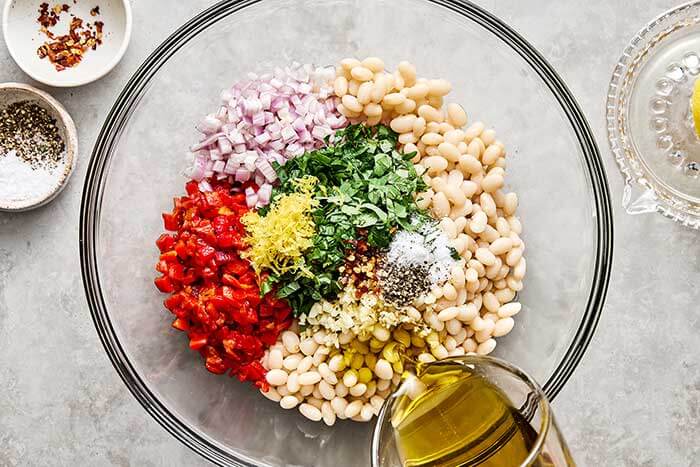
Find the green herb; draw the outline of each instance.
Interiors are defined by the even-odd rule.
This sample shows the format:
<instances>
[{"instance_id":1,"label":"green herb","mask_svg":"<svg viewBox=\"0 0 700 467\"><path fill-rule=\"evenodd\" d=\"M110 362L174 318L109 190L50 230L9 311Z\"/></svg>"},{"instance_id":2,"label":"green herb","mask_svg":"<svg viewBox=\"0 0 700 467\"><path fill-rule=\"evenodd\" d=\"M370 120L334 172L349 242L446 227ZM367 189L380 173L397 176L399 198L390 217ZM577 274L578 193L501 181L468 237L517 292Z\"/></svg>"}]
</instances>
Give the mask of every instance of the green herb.
<instances>
[{"instance_id":1,"label":"green herb","mask_svg":"<svg viewBox=\"0 0 700 467\"><path fill-rule=\"evenodd\" d=\"M305 254L305 263L314 276L307 277L292 273L279 276L271 275L264 287L277 286L278 296L287 299L297 315L307 313L313 304L323 298L332 300L340 290L338 269L344 262L347 250L353 247L355 241L366 240L369 245L380 249L388 246L395 231L399 229L414 230L428 216L418 209L414 201L414 193L425 191L427 186L417 174L410 160L415 154L402 154L397 151L397 134L387 127L380 125L372 128L361 125L352 125L336 133L325 148L306 153L282 165L273 164L281 183L273 190L272 203L281 196L294 190L293 180L310 175L320 180L315 188L314 197L320 204L312 215L317 230L312 247ZM268 210L262 209L258 213L264 216Z\"/></svg>"}]
</instances>

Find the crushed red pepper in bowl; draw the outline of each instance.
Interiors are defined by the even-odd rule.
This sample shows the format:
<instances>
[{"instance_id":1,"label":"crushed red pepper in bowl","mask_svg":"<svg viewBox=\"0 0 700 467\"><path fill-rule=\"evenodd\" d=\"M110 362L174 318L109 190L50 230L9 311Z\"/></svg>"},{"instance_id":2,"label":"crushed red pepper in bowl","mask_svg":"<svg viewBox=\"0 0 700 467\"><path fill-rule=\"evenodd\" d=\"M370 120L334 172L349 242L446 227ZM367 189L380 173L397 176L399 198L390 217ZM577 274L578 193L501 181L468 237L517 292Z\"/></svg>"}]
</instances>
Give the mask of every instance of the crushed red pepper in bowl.
<instances>
[{"instance_id":1,"label":"crushed red pepper in bowl","mask_svg":"<svg viewBox=\"0 0 700 467\"><path fill-rule=\"evenodd\" d=\"M37 21L41 26L40 31L50 39L37 48L37 54L41 59L46 58L54 65L57 71L62 71L67 68L77 66L81 61L84 55L89 49L96 50L98 46L102 44L104 25L103 21L95 21L94 24L86 23L82 19L72 15L68 35L56 35L49 29L57 25L61 18L61 14L70 10L70 6L66 4L56 5L49 10L49 3L42 3L39 8ZM91 16L99 15L99 5L90 11Z\"/></svg>"},{"instance_id":2,"label":"crushed red pepper in bowl","mask_svg":"<svg viewBox=\"0 0 700 467\"><path fill-rule=\"evenodd\" d=\"M187 195L175 199L173 212L163 214L165 229L175 233L163 233L156 242L161 253L156 268L162 275L153 281L160 291L171 294L163 303L176 317L171 326L188 334L190 348L201 353L208 371L218 374L228 373L242 381L251 381L259 388L267 390L266 372L260 361L266 349L275 343L279 334L290 326L292 321L291 309L285 301L277 299L274 291L261 296L257 275L247 260L241 258L240 252L248 247L243 240L245 231L240 219L248 210L244 194L231 194L231 186L226 182L214 183L213 191L201 192L196 182L189 182L186 186Z\"/></svg>"}]
</instances>

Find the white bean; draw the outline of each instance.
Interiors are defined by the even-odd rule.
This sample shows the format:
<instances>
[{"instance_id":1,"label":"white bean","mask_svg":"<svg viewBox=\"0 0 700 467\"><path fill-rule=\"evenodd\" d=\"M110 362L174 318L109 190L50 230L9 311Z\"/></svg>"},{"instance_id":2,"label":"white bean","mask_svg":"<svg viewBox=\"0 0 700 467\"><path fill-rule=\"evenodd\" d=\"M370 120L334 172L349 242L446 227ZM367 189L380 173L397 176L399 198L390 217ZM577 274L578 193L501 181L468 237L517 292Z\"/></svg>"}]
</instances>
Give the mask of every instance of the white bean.
<instances>
[{"instance_id":1,"label":"white bean","mask_svg":"<svg viewBox=\"0 0 700 467\"><path fill-rule=\"evenodd\" d=\"M432 351L431 352L435 357L436 359L440 360L444 359L448 357L448 352L444 345L441 344L430 350Z\"/></svg>"},{"instance_id":2,"label":"white bean","mask_svg":"<svg viewBox=\"0 0 700 467\"><path fill-rule=\"evenodd\" d=\"M449 240L450 239L456 238L458 233L457 228L454 222L450 218L446 217L441 220L440 225L441 228L445 233Z\"/></svg>"},{"instance_id":3,"label":"white bean","mask_svg":"<svg viewBox=\"0 0 700 467\"><path fill-rule=\"evenodd\" d=\"M330 370L329 365L324 362L319 365L318 370L324 380L330 384L334 386L337 382L337 377L334 372Z\"/></svg>"},{"instance_id":4,"label":"white bean","mask_svg":"<svg viewBox=\"0 0 700 467\"><path fill-rule=\"evenodd\" d=\"M515 278L511 276L506 279L508 287L516 291L517 292L523 289L523 284L521 280L515 279Z\"/></svg>"},{"instance_id":5,"label":"white bean","mask_svg":"<svg viewBox=\"0 0 700 467\"><path fill-rule=\"evenodd\" d=\"M299 406L300 413L309 419L313 421L320 421L322 418L322 414L320 410L316 407L308 403L304 403Z\"/></svg>"},{"instance_id":6,"label":"white bean","mask_svg":"<svg viewBox=\"0 0 700 467\"><path fill-rule=\"evenodd\" d=\"M358 101L356 97L351 94L347 94L342 97L341 101L343 106L349 111L359 113L363 111L364 106Z\"/></svg>"},{"instance_id":7,"label":"white bean","mask_svg":"<svg viewBox=\"0 0 700 467\"><path fill-rule=\"evenodd\" d=\"M514 216L509 216L507 219L513 232L519 235L522 233L522 226L518 218Z\"/></svg>"},{"instance_id":8,"label":"white bean","mask_svg":"<svg viewBox=\"0 0 700 467\"><path fill-rule=\"evenodd\" d=\"M348 79L343 76L338 76L334 82L334 92L337 97L342 97L347 94L348 88Z\"/></svg>"},{"instance_id":9,"label":"white bean","mask_svg":"<svg viewBox=\"0 0 700 467\"><path fill-rule=\"evenodd\" d=\"M432 79L428 81L429 95L439 96L443 96L449 93L451 89L451 84L447 80L443 79Z\"/></svg>"},{"instance_id":10,"label":"white bean","mask_svg":"<svg viewBox=\"0 0 700 467\"><path fill-rule=\"evenodd\" d=\"M349 389L350 396L359 397L366 393L367 387L367 385L363 383L358 383Z\"/></svg>"},{"instance_id":11,"label":"white bean","mask_svg":"<svg viewBox=\"0 0 700 467\"><path fill-rule=\"evenodd\" d=\"M418 115L426 120L426 122L442 122L444 119L443 115L440 111L428 104L425 104L418 107Z\"/></svg>"},{"instance_id":12,"label":"white bean","mask_svg":"<svg viewBox=\"0 0 700 467\"><path fill-rule=\"evenodd\" d=\"M299 393L301 396L306 397L310 395L314 392L315 386L311 385L307 385L309 386L301 386Z\"/></svg>"},{"instance_id":13,"label":"white bean","mask_svg":"<svg viewBox=\"0 0 700 467\"><path fill-rule=\"evenodd\" d=\"M513 316L520 312L522 307L521 303L515 302L511 302L503 305L498 309L498 316L501 318L508 318Z\"/></svg>"},{"instance_id":14,"label":"white bean","mask_svg":"<svg viewBox=\"0 0 700 467\"><path fill-rule=\"evenodd\" d=\"M454 318L446 322L446 326L445 326L447 331L449 335L455 336L459 334L462 330L463 329L462 324L458 319Z\"/></svg>"},{"instance_id":15,"label":"white bean","mask_svg":"<svg viewBox=\"0 0 700 467\"><path fill-rule=\"evenodd\" d=\"M342 371L345 367L345 362L342 355L336 355L332 357L328 363L328 366L331 371L336 372Z\"/></svg>"},{"instance_id":16,"label":"white bean","mask_svg":"<svg viewBox=\"0 0 700 467\"><path fill-rule=\"evenodd\" d=\"M487 149L483 152L482 159L483 164L488 166L494 164L501 156L503 151L501 147L496 145L487 145ZM481 139L484 144L488 144L483 139L483 134Z\"/></svg>"},{"instance_id":17,"label":"white bean","mask_svg":"<svg viewBox=\"0 0 700 467\"><path fill-rule=\"evenodd\" d=\"M497 212L495 203L492 197L489 193L483 192L485 193L481 193L480 198L479 197L481 207L484 212L488 217L492 217L496 216Z\"/></svg>"},{"instance_id":18,"label":"white bean","mask_svg":"<svg viewBox=\"0 0 700 467\"><path fill-rule=\"evenodd\" d=\"M491 353L495 349L496 345L496 340L492 338L481 343L477 346L476 353L480 355L487 355Z\"/></svg>"},{"instance_id":19,"label":"white bean","mask_svg":"<svg viewBox=\"0 0 700 467\"><path fill-rule=\"evenodd\" d=\"M395 92L393 93L386 94L383 98L382 102L387 106L395 106L399 105L405 101L406 97L400 93Z\"/></svg>"},{"instance_id":20,"label":"white bean","mask_svg":"<svg viewBox=\"0 0 700 467\"><path fill-rule=\"evenodd\" d=\"M445 171L449 165L447 160L440 156L430 156L423 159L421 163L427 170L428 175L433 176L441 173Z\"/></svg>"},{"instance_id":21,"label":"white bean","mask_svg":"<svg viewBox=\"0 0 700 467\"><path fill-rule=\"evenodd\" d=\"M330 404L336 414L336 415L345 417L345 410L348 406L348 402L342 397L336 397L330 401Z\"/></svg>"},{"instance_id":22,"label":"white bean","mask_svg":"<svg viewBox=\"0 0 700 467\"><path fill-rule=\"evenodd\" d=\"M500 337L510 333L514 326L514 320L510 317L506 318L500 319L496 322L493 333L494 337Z\"/></svg>"},{"instance_id":23,"label":"white bean","mask_svg":"<svg viewBox=\"0 0 700 467\"><path fill-rule=\"evenodd\" d=\"M336 395L334 387L329 384L324 380L321 380L318 385L319 392L324 399L328 400L332 400Z\"/></svg>"},{"instance_id":24,"label":"white bean","mask_svg":"<svg viewBox=\"0 0 700 467\"><path fill-rule=\"evenodd\" d=\"M281 339L284 346L290 354L293 354L299 352L299 347L300 341L299 336L295 333L291 331L286 331L282 333Z\"/></svg>"},{"instance_id":25,"label":"white bean","mask_svg":"<svg viewBox=\"0 0 700 467\"><path fill-rule=\"evenodd\" d=\"M469 154L460 154L458 161L458 167L465 175L482 173L483 169L482 166L478 159L473 156Z\"/></svg>"},{"instance_id":26,"label":"white bean","mask_svg":"<svg viewBox=\"0 0 700 467\"><path fill-rule=\"evenodd\" d=\"M285 409L291 409L295 407L299 404L299 400L294 396L290 395L288 395L280 399L280 406Z\"/></svg>"},{"instance_id":27,"label":"white bean","mask_svg":"<svg viewBox=\"0 0 700 467\"><path fill-rule=\"evenodd\" d=\"M416 115L403 115L393 119L390 123L390 127L396 132L400 134L411 132L413 128L413 125L416 119Z\"/></svg>"},{"instance_id":28,"label":"white bean","mask_svg":"<svg viewBox=\"0 0 700 467\"><path fill-rule=\"evenodd\" d=\"M302 386L307 385L313 385L321 381L321 376L318 372L314 371L309 371L299 375L299 382Z\"/></svg>"},{"instance_id":29,"label":"white bean","mask_svg":"<svg viewBox=\"0 0 700 467\"><path fill-rule=\"evenodd\" d=\"M478 310L473 303L468 303L470 304L463 305L459 307L459 312L457 316L457 319L462 322L470 322L477 318L478 314Z\"/></svg>"},{"instance_id":30,"label":"white bean","mask_svg":"<svg viewBox=\"0 0 700 467\"><path fill-rule=\"evenodd\" d=\"M377 57L368 57L361 61L361 65L368 69L374 73L382 72L384 69L384 64L383 60Z\"/></svg>"},{"instance_id":31,"label":"white bean","mask_svg":"<svg viewBox=\"0 0 700 467\"><path fill-rule=\"evenodd\" d=\"M271 349L269 354L268 361L268 365L270 369L281 369L283 365L283 352L279 349Z\"/></svg>"},{"instance_id":32,"label":"white bean","mask_svg":"<svg viewBox=\"0 0 700 467\"><path fill-rule=\"evenodd\" d=\"M318 345L313 338L307 338L299 343L299 348L304 355L313 355L317 349Z\"/></svg>"},{"instance_id":33,"label":"white bean","mask_svg":"<svg viewBox=\"0 0 700 467\"><path fill-rule=\"evenodd\" d=\"M494 294L490 292L487 292L482 295L483 297L483 305L487 310L491 312L496 313L500 307L500 303Z\"/></svg>"},{"instance_id":34,"label":"white bean","mask_svg":"<svg viewBox=\"0 0 700 467\"><path fill-rule=\"evenodd\" d=\"M481 139L477 137L472 140L468 145L467 149L467 153L473 156L478 159L480 159L485 150L485 146ZM481 162L483 163L483 159Z\"/></svg>"},{"instance_id":35,"label":"white bean","mask_svg":"<svg viewBox=\"0 0 700 467\"><path fill-rule=\"evenodd\" d=\"M302 356L298 354L294 354L286 357L284 359L282 364L284 368L290 371L296 370L299 364L302 359Z\"/></svg>"},{"instance_id":36,"label":"white bean","mask_svg":"<svg viewBox=\"0 0 700 467\"><path fill-rule=\"evenodd\" d=\"M465 133L465 140L468 142L481 135L485 128L483 123L477 121L468 127Z\"/></svg>"},{"instance_id":37,"label":"white bean","mask_svg":"<svg viewBox=\"0 0 700 467\"><path fill-rule=\"evenodd\" d=\"M455 145L449 142L444 142L439 143L438 148L439 153L447 160L454 163L459 161L460 155L459 151Z\"/></svg>"},{"instance_id":38,"label":"white bean","mask_svg":"<svg viewBox=\"0 0 700 467\"><path fill-rule=\"evenodd\" d=\"M450 283L449 282L445 284L444 284L442 288L443 292L443 296L445 300L452 301L456 300L457 296L457 291L454 286Z\"/></svg>"},{"instance_id":39,"label":"white bean","mask_svg":"<svg viewBox=\"0 0 700 467\"><path fill-rule=\"evenodd\" d=\"M515 292L511 289L507 288L507 282L506 287L495 292L494 293L498 299L501 304L505 304L513 300L515 296Z\"/></svg>"},{"instance_id":40,"label":"white bean","mask_svg":"<svg viewBox=\"0 0 700 467\"><path fill-rule=\"evenodd\" d=\"M512 216L515 212L517 208L518 204L518 198L516 193L512 192L505 195L505 200L503 208L505 216Z\"/></svg>"},{"instance_id":41,"label":"white bean","mask_svg":"<svg viewBox=\"0 0 700 467\"><path fill-rule=\"evenodd\" d=\"M348 370L343 376L342 383L348 388L350 388L357 384L357 373L353 370Z\"/></svg>"},{"instance_id":42,"label":"white bean","mask_svg":"<svg viewBox=\"0 0 700 467\"><path fill-rule=\"evenodd\" d=\"M523 252L522 248L512 248L508 253L506 257L506 264L511 267L515 267L519 263L521 258L522 258ZM512 246L512 239L511 244Z\"/></svg>"},{"instance_id":43,"label":"white bean","mask_svg":"<svg viewBox=\"0 0 700 467\"><path fill-rule=\"evenodd\" d=\"M404 80L405 85L412 86L416 81L416 70L415 66L410 63L406 61L401 61L398 66L398 71Z\"/></svg>"},{"instance_id":44,"label":"white bean","mask_svg":"<svg viewBox=\"0 0 700 467\"><path fill-rule=\"evenodd\" d=\"M510 251L513 245L511 239L507 237L501 237L490 243L489 250L495 255L502 255Z\"/></svg>"},{"instance_id":45,"label":"white bean","mask_svg":"<svg viewBox=\"0 0 700 467\"><path fill-rule=\"evenodd\" d=\"M455 319L458 315L460 311L459 307L454 306L444 309L438 313L437 318L441 321L446 322Z\"/></svg>"},{"instance_id":46,"label":"white bean","mask_svg":"<svg viewBox=\"0 0 700 467\"><path fill-rule=\"evenodd\" d=\"M432 200L432 211L436 218L440 219L449 215L450 211L450 207L449 202L446 196L443 192L439 192L435 194ZM439 158L443 160L445 159Z\"/></svg>"},{"instance_id":47,"label":"white bean","mask_svg":"<svg viewBox=\"0 0 700 467\"><path fill-rule=\"evenodd\" d=\"M342 381L339 381L335 386L336 395L339 397L345 397L348 393L348 389Z\"/></svg>"},{"instance_id":48,"label":"white bean","mask_svg":"<svg viewBox=\"0 0 700 467\"><path fill-rule=\"evenodd\" d=\"M482 240L490 244L496 240L500 237L500 235L497 230L492 227L492 226L487 224L484 229L484 230L479 236L480 240Z\"/></svg>"},{"instance_id":49,"label":"white bean","mask_svg":"<svg viewBox=\"0 0 700 467\"><path fill-rule=\"evenodd\" d=\"M480 262L485 266L490 266L496 264L496 258L490 250L486 248L478 248L475 253L476 259Z\"/></svg>"},{"instance_id":50,"label":"white bean","mask_svg":"<svg viewBox=\"0 0 700 467\"><path fill-rule=\"evenodd\" d=\"M363 402L360 400L355 400L347 405L345 409L344 415L348 418L351 418L359 414L363 407Z\"/></svg>"},{"instance_id":51,"label":"white bean","mask_svg":"<svg viewBox=\"0 0 700 467\"><path fill-rule=\"evenodd\" d=\"M313 359L311 356L307 356L302 359L297 367L297 371L299 374L307 372L313 365Z\"/></svg>"},{"instance_id":52,"label":"white bean","mask_svg":"<svg viewBox=\"0 0 700 467\"><path fill-rule=\"evenodd\" d=\"M286 386L287 389L290 394L293 394L297 392L301 389L301 386L298 379L299 375L296 371L292 371L289 375L287 379Z\"/></svg>"},{"instance_id":53,"label":"white bean","mask_svg":"<svg viewBox=\"0 0 700 467\"><path fill-rule=\"evenodd\" d=\"M495 143L495 138L496 134L495 130L491 129L486 129L480 136L481 138L487 146L492 145Z\"/></svg>"},{"instance_id":54,"label":"white bean","mask_svg":"<svg viewBox=\"0 0 700 467\"><path fill-rule=\"evenodd\" d=\"M467 122L467 117L466 113L462 107L458 104L454 103L450 103L447 107L448 121L456 128L463 127Z\"/></svg>"},{"instance_id":55,"label":"white bean","mask_svg":"<svg viewBox=\"0 0 700 467\"><path fill-rule=\"evenodd\" d=\"M374 77L374 73L369 69L363 66L354 66L350 71L352 78L362 82L366 81L370 81Z\"/></svg>"},{"instance_id":56,"label":"white bean","mask_svg":"<svg viewBox=\"0 0 700 467\"><path fill-rule=\"evenodd\" d=\"M383 359L378 359L375 365L374 372L379 379L384 380L391 380L394 375L393 368L391 364L387 360Z\"/></svg>"},{"instance_id":57,"label":"white bean","mask_svg":"<svg viewBox=\"0 0 700 467\"><path fill-rule=\"evenodd\" d=\"M502 175L496 174L490 174L485 177L482 181L482 187L485 192L491 193L495 192L501 188L504 184L504 179Z\"/></svg>"},{"instance_id":58,"label":"white bean","mask_svg":"<svg viewBox=\"0 0 700 467\"><path fill-rule=\"evenodd\" d=\"M273 386L279 386L284 385L287 381L288 373L283 370L279 369L270 369L266 375L266 379L269 384Z\"/></svg>"},{"instance_id":59,"label":"white bean","mask_svg":"<svg viewBox=\"0 0 700 467\"><path fill-rule=\"evenodd\" d=\"M331 426L335 424L336 418L336 414L329 402L323 402L321 408L322 418L324 422L327 426Z\"/></svg>"},{"instance_id":60,"label":"white bean","mask_svg":"<svg viewBox=\"0 0 700 467\"><path fill-rule=\"evenodd\" d=\"M492 337L495 324L489 320L485 320L489 323L487 328L481 331L475 333L473 337L479 344L484 342Z\"/></svg>"},{"instance_id":61,"label":"white bean","mask_svg":"<svg viewBox=\"0 0 700 467\"><path fill-rule=\"evenodd\" d=\"M279 402L280 401L282 397L276 389L271 387L266 391L261 391L262 394L267 398L275 402Z\"/></svg>"}]
</instances>

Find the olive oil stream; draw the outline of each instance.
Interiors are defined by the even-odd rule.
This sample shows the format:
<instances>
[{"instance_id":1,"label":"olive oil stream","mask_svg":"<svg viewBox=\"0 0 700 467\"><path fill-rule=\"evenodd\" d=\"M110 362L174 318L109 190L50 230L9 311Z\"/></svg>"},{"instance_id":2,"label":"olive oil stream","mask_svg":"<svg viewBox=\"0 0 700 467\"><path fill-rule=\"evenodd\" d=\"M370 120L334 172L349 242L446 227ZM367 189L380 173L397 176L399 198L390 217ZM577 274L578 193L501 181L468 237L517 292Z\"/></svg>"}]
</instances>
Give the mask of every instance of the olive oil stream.
<instances>
[{"instance_id":1,"label":"olive oil stream","mask_svg":"<svg viewBox=\"0 0 700 467\"><path fill-rule=\"evenodd\" d=\"M501 391L483 377L473 373L465 366L451 361L417 368L418 379L407 381L404 394L396 399L391 421L400 457L404 466L445 466L518 467L525 461L535 445L537 438L537 432ZM540 454L530 465L534 467L553 467L546 454Z\"/></svg>"}]
</instances>

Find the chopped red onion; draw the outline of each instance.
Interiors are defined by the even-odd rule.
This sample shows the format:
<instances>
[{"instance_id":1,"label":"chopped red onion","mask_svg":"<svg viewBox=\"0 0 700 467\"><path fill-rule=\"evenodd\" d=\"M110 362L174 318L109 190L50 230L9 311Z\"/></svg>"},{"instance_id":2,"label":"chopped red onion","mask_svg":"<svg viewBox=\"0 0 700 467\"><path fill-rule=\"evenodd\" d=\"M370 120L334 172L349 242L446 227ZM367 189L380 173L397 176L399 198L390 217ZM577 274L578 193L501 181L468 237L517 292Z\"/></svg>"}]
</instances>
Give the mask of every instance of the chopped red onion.
<instances>
[{"instance_id":1,"label":"chopped red onion","mask_svg":"<svg viewBox=\"0 0 700 467\"><path fill-rule=\"evenodd\" d=\"M240 182L245 182L251 179L251 173L248 169L240 168L236 170L235 175L235 181Z\"/></svg>"},{"instance_id":2,"label":"chopped red onion","mask_svg":"<svg viewBox=\"0 0 700 467\"><path fill-rule=\"evenodd\" d=\"M208 192L213 191L213 189L210 183L206 180L201 180L198 185L199 190L203 192Z\"/></svg>"},{"instance_id":3,"label":"chopped red onion","mask_svg":"<svg viewBox=\"0 0 700 467\"><path fill-rule=\"evenodd\" d=\"M221 180L227 179L241 183L253 180L260 188L256 191L250 188L246 191L247 204L253 208L269 204L273 184L278 178L272 165L274 161L282 166L287 160L324 145L323 139L349 123L337 110L338 99L334 95L333 86L335 67L316 68L312 66L294 63L288 67L275 69L273 73L261 75L249 74L249 80L236 82L232 87L223 91L220 96L222 104L216 113L208 115L196 126L203 135L202 140L190 148L194 154L186 174L194 180L206 182L206 178Z\"/></svg>"}]
</instances>

